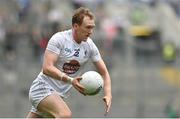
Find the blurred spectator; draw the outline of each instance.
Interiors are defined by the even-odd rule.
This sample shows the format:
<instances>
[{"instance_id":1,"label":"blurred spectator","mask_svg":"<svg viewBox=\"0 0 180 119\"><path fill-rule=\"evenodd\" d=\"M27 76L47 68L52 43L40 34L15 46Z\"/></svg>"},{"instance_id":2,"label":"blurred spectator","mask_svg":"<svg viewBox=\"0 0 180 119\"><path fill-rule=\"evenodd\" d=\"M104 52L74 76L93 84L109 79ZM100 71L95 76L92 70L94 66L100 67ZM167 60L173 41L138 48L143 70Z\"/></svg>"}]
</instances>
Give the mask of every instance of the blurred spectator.
<instances>
[{"instance_id":1,"label":"blurred spectator","mask_svg":"<svg viewBox=\"0 0 180 119\"><path fill-rule=\"evenodd\" d=\"M0 43L4 42L5 38L5 36L6 32L4 27L3 25L3 21L0 16Z\"/></svg>"},{"instance_id":2,"label":"blurred spectator","mask_svg":"<svg viewBox=\"0 0 180 119\"><path fill-rule=\"evenodd\" d=\"M101 29L104 34L103 49L104 54L106 55L103 55L108 57L104 57L104 59L106 63L109 70L112 68L112 62L113 62L111 58L111 57L113 54L113 41L117 35L118 31L118 30L115 23L114 23L112 19L108 18L106 18L102 20L101 23Z\"/></svg>"},{"instance_id":3,"label":"blurred spectator","mask_svg":"<svg viewBox=\"0 0 180 119\"><path fill-rule=\"evenodd\" d=\"M116 28L118 29L118 32L116 36L113 41L113 51L120 53L121 57L122 56L126 54L125 51L125 45L126 47L125 42L125 32L123 28L121 27Z\"/></svg>"},{"instance_id":4,"label":"blurred spectator","mask_svg":"<svg viewBox=\"0 0 180 119\"><path fill-rule=\"evenodd\" d=\"M49 40L51 36L51 34L52 33L48 32L43 31L42 33L42 37L39 41L40 51L40 61L42 62L44 55L45 50L47 46Z\"/></svg>"},{"instance_id":5,"label":"blurred spectator","mask_svg":"<svg viewBox=\"0 0 180 119\"><path fill-rule=\"evenodd\" d=\"M33 52L33 56L35 59L39 59L40 53L39 41L40 37L40 31L37 27L33 27L35 28L32 28L31 32L29 33L30 43L32 47Z\"/></svg>"},{"instance_id":6,"label":"blurred spectator","mask_svg":"<svg viewBox=\"0 0 180 119\"><path fill-rule=\"evenodd\" d=\"M104 0L72 0L72 2L71 3L74 9L78 8L82 6L85 6L93 10L95 10L99 7L103 5L101 4L104 4Z\"/></svg>"},{"instance_id":7,"label":"blurred spectator","mask_svg":"<svg viewBox=\"0 0 180 119\"><path fill-rule=\"evenodd\" d=\"M76 9L82 6L84 6L84 0L72 0L72 5L74 9Z\"/></svg>"},{"instance_id":8,"label":"blurred spectator","mask_svg":"<svg viewBox=\"0 0 180 119\"><path fill-rule=\"evenodd\" d=\"M60 26L61 28L60 24L63 20L64 16L64 14L60 9L56 8L52 9L50 9L47 16L48 18L48 20L45 25L46 25L51 28L52 31L50 32L55 33L61 30Z\"/></svg>"},{"instance_id":9,"label":"blurred spectator","mask_svg":"<svg viewBox=\"0 0 180 119\"><path fill-rule=\"evenodd\" d=\"M105 46L107 50L108 48L110 52L112 50L112 46L113 40L116 36L118 32L118 30L115 23L111 20L112 19L107 18L105 19L103 20L105 21L101 21L101 26L102 30L105 34L105 39L106 41L104 43L104 48Z\"/></svg>"},{"instance_id":10,"label":"blurred spectator","mask_svg":"<svg viewBox=\"0 0 180 119\"><path fill-rule=\"evenodd\" d=\"M31 0L17 0L19 8L19 14L18 12L19 20L20 22L24 21L28 15L31 5Z\"/></svg>"},{"instance_id":11,"label":"blurred spectator","mask_svg":"<svg viewBox=\"0 0 180 119\"><path fill-rule=\"evenodd\" d=\"M5 37L4 48L4 52L6 53L4 53L6 57L7 60L9 61L13 61L16 57L16 35L13 28L9 28L11 29L7 29L6 36Z\"/></svg>"},{"instance_id":12,"label":"blurred spectator","mask_svg":"<svg viewBox=\"0 0 180 119\"><path fill-rule=\"evenodd\" d=\"M177 16L180 17L180 1L178 0L173 0L169 1Z\"/></svg>"}]
</instances>

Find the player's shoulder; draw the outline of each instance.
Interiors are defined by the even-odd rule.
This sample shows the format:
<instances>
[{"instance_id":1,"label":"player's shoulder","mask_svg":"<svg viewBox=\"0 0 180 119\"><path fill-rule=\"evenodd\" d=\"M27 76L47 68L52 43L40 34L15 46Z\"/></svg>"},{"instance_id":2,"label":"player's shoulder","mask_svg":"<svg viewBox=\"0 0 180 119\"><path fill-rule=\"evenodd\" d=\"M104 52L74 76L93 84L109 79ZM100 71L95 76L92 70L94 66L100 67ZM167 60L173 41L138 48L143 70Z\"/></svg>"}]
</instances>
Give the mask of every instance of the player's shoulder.
<instances>
[{"instance_id":1,"label":"player's shoulder","mask_svg":"<svg viewBox=\"0 0 180 119\"><path fill-rule=\"evenodd\" d=\"M65 37L68 37L72 35L72 29L67 29L69 30L65 30L60 32L59 33Z\"/></svg>"},{"instance_id":2,"label":"player's shoulder","mask_svg":"<svg viewBox=\"0 0 180 119\"><path fill-rule=\"evenodd\" d=\"M58 32L54 34L53 33L53 37L63 37L70 36L72 32L72 30L70 29L68 30L66 30Z\"/></svg>"},{"instance_id":3,"label":"player's shoulder","mask_svg":"<svg viewBox=\"0 0 180 119\"><path fill-rule=\"evenodd\" d=\"M52 39L62 40L60 41L64 40L63 41L70 38L71 36L72 30L63 30L65 31L61 31L56 33L52 36Z\"/></svg>"},{"instance_id":4,"label":"player's shoulder","mask_svg":"<svg viewBox=\"0 0 180 119\"><path fill-rule=\"evenodd\" d=\"M86 42L89 44L93 44L94 43L92 39L89 37Z\"/></svg>"},{"instance_id":5,"label":"player's shoulder","mask_svg":"<svg viewBox=\"0 0 180 119\"><path fill-rule=\"evenodd\" d=\"M90 46L95 45L92 39L90 38L87 39L87 44Z\"/></svg>"},{"instance_id":6,"label":"player's shoulder","mask_svg":"<svg viewBox=\"0 0 180 119\"><path fill-rule=\"evenodd\" d=\"M93 48L96 47L96 46L92 39L90 38L89 37L85 43L86 45L85 46L89 48L91 50L95 49Z\"/></svg>"}]
</instances>

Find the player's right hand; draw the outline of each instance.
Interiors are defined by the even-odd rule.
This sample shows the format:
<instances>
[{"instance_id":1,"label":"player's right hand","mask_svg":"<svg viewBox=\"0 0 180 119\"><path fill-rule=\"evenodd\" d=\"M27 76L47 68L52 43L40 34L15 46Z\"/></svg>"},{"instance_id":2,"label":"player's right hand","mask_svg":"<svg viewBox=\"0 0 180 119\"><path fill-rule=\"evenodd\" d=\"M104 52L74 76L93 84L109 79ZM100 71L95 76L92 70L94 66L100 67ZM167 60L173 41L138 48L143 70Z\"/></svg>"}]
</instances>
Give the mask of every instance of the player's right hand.
<instances>
[{"instance_id":1,"label":"player's right hand","mask_svg":"<svg viewBox=\"0 0 180 119\"><path fill-rule=\"evenodd\" d=\"M82 94L85 96L87 95L84 93L85 88L84 87L84 85L83 87L80 83L80 80L82 80L82 77L77 77L73 79L72 83L73 87L77 90Z\"/></svg>"}]
</instances>

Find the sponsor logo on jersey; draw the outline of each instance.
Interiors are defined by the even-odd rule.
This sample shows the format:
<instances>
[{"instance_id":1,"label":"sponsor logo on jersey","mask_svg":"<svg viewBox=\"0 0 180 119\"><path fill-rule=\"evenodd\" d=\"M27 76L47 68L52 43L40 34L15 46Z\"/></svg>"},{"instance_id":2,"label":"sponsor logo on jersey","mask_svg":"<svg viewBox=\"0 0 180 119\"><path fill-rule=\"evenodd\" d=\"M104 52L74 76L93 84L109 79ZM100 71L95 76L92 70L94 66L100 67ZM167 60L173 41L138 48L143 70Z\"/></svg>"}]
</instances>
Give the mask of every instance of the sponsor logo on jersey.
<instances>
[{"instance_id":1,"label":"sponsor logo on jersey","mask_svg":"<svg viewBox=\"0 0 180 119\"><path fill-rule=\"evenodd\" d=\"M67 73L68 74L72 74L76 73L79 69L80 67L80 63L76 60L71 60L70 62L66 63L64 63L63 68L63 72Z\"/></svg>"},{"instance_id":2,"label":"sponsor logo on jersey","mask_svg":"<svg viewBox=\"0 0 180 119\"><path fill-rule=\"evenodd\" d=\"M72 53L71 49L67 48L64 49L64 50L69 53Z\"/></svg>"}]
</instances>

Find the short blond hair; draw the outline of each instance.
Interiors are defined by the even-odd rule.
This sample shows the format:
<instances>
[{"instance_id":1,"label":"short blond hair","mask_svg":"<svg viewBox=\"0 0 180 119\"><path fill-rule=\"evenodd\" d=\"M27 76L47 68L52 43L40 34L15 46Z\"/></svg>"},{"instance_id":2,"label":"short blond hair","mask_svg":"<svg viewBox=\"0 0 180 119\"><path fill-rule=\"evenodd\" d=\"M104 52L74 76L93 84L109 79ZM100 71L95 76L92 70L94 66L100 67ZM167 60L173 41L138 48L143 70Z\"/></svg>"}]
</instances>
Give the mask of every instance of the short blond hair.
<instances>
[{"instance_id":1,"label":"short blond hair","mask_svg":"<svg viewBox=\"0 0 180 119\"><path fill-rule=\"evenodd\" d=\"M94 19L95 18L93 14L89 9L84 7L79 7L81 8L76 9L73 16L72 17L72 25L76 23L79 25L81 25L85 16L87 16L91 18L92 19Z\"/></svg>"}]
</instances>

